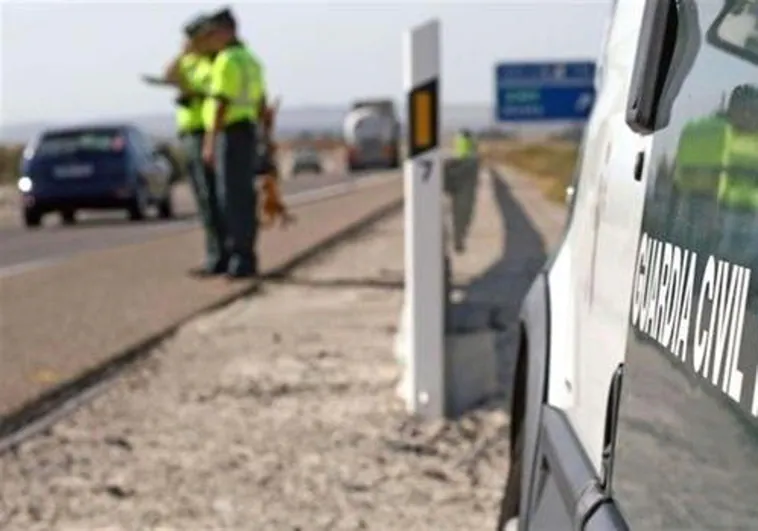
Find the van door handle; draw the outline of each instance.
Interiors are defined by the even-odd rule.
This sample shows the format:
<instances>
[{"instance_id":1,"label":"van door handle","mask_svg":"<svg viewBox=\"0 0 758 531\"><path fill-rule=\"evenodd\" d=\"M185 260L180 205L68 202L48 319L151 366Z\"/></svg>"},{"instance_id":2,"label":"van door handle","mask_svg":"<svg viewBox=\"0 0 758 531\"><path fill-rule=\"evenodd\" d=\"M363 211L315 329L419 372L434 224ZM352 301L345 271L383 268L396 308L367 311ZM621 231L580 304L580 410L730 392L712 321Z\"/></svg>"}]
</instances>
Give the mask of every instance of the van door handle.
<instances>
[{"instance_id":1,"label":"van door handle","mask_svg":"<svg viewBox=\"0 0 758 531\"><path fill-rule=\"evenodd\" d=\"M616 444L620 412L621 396L624 373L624 364L620 363L612 376L607 399L606 419L602 455L602 472L601 485L603 493L609 498L612 497L612 483L616 449Z\"/></svg>"},{"instance_id":2,"label":"van door handle","mask_svg":"<svg viewBox=\"0 0 758 531\"><path fill-rule=\"evenodd\" d=\"M637 155L634 168L634 180L638 182L642 180L643 172L645 157L644 152L639 152Z\"/></svg>"}]
</instances>

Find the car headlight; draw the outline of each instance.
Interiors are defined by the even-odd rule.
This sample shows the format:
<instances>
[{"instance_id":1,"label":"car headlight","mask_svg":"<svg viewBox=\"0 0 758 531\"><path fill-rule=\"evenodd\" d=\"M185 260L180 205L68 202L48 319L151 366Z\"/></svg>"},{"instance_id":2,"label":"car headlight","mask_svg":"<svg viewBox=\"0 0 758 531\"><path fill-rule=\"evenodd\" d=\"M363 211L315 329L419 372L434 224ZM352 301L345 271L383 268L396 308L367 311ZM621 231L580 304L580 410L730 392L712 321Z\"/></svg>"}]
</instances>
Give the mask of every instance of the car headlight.
<instances>
[{"instance_id":1,"label":"car headlight","mask_svg":"<svg viewBox=\"0 0 758 531\"><path fill-rule=\"evenodd\" d=\"M29 142L24 148L22 153L22 157L27 160L32 158L35 153L36 149L36 144L33 142Z\"/></svg>"},{"instance_id":2,"label":"car headlight","mask_svg":"<svg viewBox=\"0 0 758 531\"><path fill-rule=\"evenodd\" d=\"M22 176L18 181L17 185L20 192L25 193L30 193L33 187L33 182L31 178L27 176Z\"/></svg>"}]
</instances>

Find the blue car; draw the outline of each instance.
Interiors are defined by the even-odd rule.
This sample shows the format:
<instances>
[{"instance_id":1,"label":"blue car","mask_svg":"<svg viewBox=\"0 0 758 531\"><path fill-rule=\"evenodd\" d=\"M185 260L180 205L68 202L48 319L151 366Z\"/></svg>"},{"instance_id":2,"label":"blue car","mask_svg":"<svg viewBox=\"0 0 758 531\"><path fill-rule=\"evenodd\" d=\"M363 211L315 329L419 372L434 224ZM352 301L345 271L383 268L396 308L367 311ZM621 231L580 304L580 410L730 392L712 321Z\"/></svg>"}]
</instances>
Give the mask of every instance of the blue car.
<instances>
[{"instance_id":1,"label":"blue car","mask_svg":"<svg viewBox=\"0 0 758 531\"><path fill-rule=\"evenodd\" d=\"M166 219L173 217L172 195L172 166L143 132L130 124L115 124L46 130L27 146L22 157L18 187L22 195L23 220L28 228L40 226L44 214L58 211L64 224L74 224L78 210L101 209L123 209L133 221L144 220L150 207L156 208L159 218Z\"/></svg>"}]
</instances>

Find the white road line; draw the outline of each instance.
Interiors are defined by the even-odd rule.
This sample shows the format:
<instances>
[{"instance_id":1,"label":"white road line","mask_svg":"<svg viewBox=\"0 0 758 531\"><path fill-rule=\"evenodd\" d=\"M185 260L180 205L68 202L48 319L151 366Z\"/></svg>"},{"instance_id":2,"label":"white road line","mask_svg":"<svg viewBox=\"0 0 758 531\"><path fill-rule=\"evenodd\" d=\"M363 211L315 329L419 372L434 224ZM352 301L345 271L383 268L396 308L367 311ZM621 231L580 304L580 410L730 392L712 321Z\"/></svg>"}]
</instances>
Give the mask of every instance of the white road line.
<instances>
[{"instance_id":1,"label":"white road line","mask_svg":"<svg viewBox=\"0 0 758 531\"><path fill-rule=\"evenodd\" d=\"M71 255L66 255L64 256L48 259L37 260L0 268L0 279L20 274L32 270L39 269L57 264L71 257Z\"/></svg>"},{"instance_id":2,"label":"white road line","mask_svg":"<svg viewBox=\"0 0 758 531\"><path fill-rule=\"evenodd\" d=\"M382 173L357 177L353 180L324 187L285 195L288 206L293 206L311 203L345 194L385 183L395 178L399 178L398 173ZM33 270L54 266L70 259L80 253L72 253L53 258L36 260L13 265L0 268L0 279L18 275ZM191 228L194 224L190 227L186 226L177 226L176 230Z\"/></svg>"}]
</instances>

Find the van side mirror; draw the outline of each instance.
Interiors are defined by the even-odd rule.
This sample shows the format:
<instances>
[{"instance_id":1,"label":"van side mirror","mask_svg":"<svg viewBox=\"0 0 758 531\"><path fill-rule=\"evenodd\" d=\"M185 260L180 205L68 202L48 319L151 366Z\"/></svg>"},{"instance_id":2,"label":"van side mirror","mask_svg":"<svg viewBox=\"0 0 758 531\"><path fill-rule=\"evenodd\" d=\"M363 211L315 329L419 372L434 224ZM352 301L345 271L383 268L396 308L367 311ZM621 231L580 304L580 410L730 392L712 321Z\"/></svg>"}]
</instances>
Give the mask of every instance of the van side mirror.
<instances>
[{"instance_id":1,"label":"van side mirror","mask_svg":"<svg viewBox=\"0 0 758 531\"><path fill-rule=\"evenodd\" d=\"M700 47L700 33L697 7L694 2L685 2L678 0L646 0L627 105L626 120L631 129L640 134L649 134L662 129L668 125L673 104L694 62Z\"/></svg>"}]
</instances>

